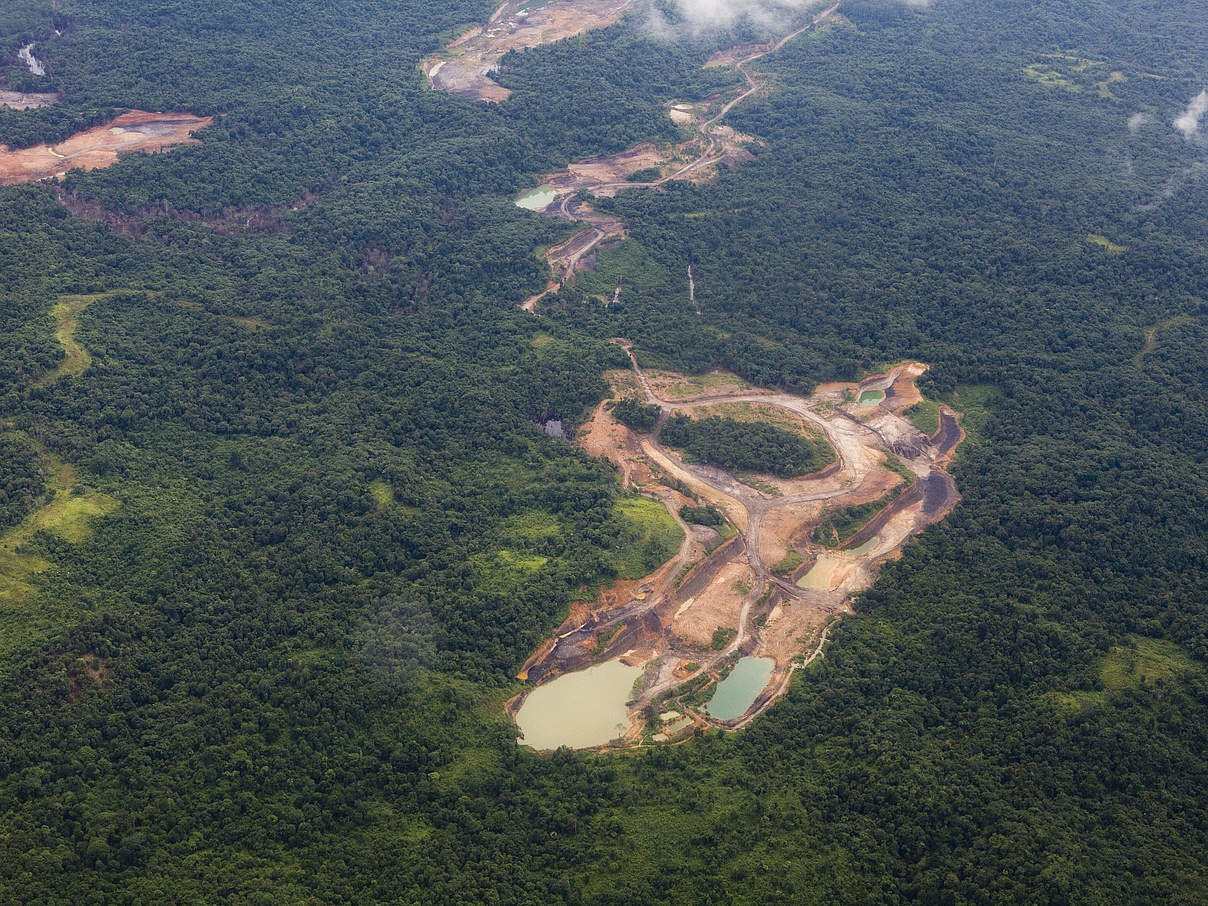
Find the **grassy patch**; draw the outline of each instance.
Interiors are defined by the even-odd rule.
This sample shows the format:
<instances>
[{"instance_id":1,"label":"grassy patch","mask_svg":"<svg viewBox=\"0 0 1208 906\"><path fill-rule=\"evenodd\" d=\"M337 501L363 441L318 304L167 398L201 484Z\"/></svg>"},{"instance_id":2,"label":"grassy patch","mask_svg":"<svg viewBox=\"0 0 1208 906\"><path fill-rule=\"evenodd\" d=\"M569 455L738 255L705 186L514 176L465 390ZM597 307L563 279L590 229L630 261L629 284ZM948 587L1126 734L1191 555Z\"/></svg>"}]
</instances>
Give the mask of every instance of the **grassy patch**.
<instances>
[{"instance_id":1,"label":"grassy patch","mask_svg":"<svg viewBox=\"0 0 1208 906\"><path fill-rule=\"evenodd\" d=\"M534 542L556 537L561 533L561 527L556 517L543 510L531 510L511 517L503 521L499 531L502 537L513 541Z\"/></svg>"},{"instance_id":2,"label":"grassy patch","mask_svg":"<svg viewBox=\"0 0 1208 906\"><path fill-rule=\"evenodd\" d=\"M1114 647L1103 660L1100 672L1101 680L1106 690L1111 693L1140 688L1148 684L1173 678L1196 669L1196 665L1178 645L1164 640L1131 637L1128 644Z\"/></svg>"},{"instance_id":3,"label":"grassy patch","mask_svg":"<svg viewBox=\"0 0 1208 906\"><path fill-rule=\"evenodd\" d=\"M1101 98L1119 101L1121 99L1111 91L1111 85L1125 82L1127 80L1122 71L1117 70L1110 72L1107 79L1099 82L1095 85Z\"/></svg>"},{"instance_id":4,"label":"grassy patch","mask_svg":"<svg viewBox=\"0 0 1208 906\"><path fill-rule=\"evenodd\" d=\"M1087 234L1086 241L1091 244L1096 245L1104 249L1111 254L1119 254L1127 250L1127 246L1114 243L1104 236L1099 234Z\"/></svg>"},{"instance_id":5,"label":"grassy patch","mask_svg":"<svg viewBox=\"0 0 1208 906\"><path fill-rule=\"evenodd\" d=\"M993 384L978 384L976 385L959 385L951 394L947 401L956 412L961 413L961 426L970 441L979 443L982 438L981 430L987 420L994 405L1001 395L1001 391Z\"/></svg>"},{"instance_id":6,"label":"grassy patch","mask_svg":"<svg viewBox=\"0 0 1208 906\"><path fill-rule=\"evenodd\" d=\"M590 652L593 655L597 655L603 652L619 633L626 628L627 623L621 623L605 636L599 637L596 644Z\"/></svg>"},{"instance_id":7,"label":"grassy patch","mask_svg":"<svg viewBox=\"0 0 1208 906\"><path fill-rule=\"evenodd\" d=\"M907 409L904 414L914 426L927 435L932 435L939 429L939 403L925 399Z\"/></svg>"},{"instance_id":8,"label":"grassy patch","mask_svg":"<svg viewBox=\"0 0 1208 906\"><path fill-rule=\"evenodd\" d=\"M395 499L393 490L389 484L383 480L375 480L369 484L369 491L379 508L385 508L394 504Z\"/></svg>"},{"instance_id":9,"label":"grassy patch","mask_svg":"<svg viewBox=\"0 0 1208 906\"><path fill-rule=\"evenodd\" d=\"M867 503L825 512L823 521L815 530L814 537L817 542L828 547L836 547L853 536L902 493L903 486L899 485L881 499Z\"/></svg>"},{"instance_id":10,"label":"grassy patch","mask_svg":"<svg viewBox=\"0 0 1208 906\"><path fill-rule=\"evenodd\" d=\"M616 511L626 529L612 559L614 567L621 578L641 578L675 555L683 538L683 531L661 503L644 497L635 496L621 499L616 503Z\"/></svg>"},{"instance_id":11,"label":"grassy patch","mask_svg":"<svg viewBox=\"0 0 1208 906\"><path fill-rule=\"evenodd\" d=\"M81 491L74 468L53 455L41 444L21 434L17 434L36 450L47 471L48 499L17 525L0 536L0 648L8 649L10 639L24 638L28 632L31 616L26 607L35 592L33 577L51 568L52 562L26 548L40 532L46 532L72 544L80 544L93 534L92 520L116 509L119 501L108 495L94 491ZM15 632L8 633L5 627L11 623Z\"/></svg>"},{"instance_id":12,"label":"grassy patch","mask_svg":"<svg viewBox=\"0 0 1208 906\"><path fill-rule=\"evenodd\" d=\"M1058 88L1073 93L1078 93L1082 91L1082 87L1070 79L1059 69L1051 64L1041 63L1034 63L1023 67L1023 72L1030 78L1044 86Z\"/></svg>"},{"instance_id":13,"label":"grassy patch","mask_svg":"<svg viewBox=\"0 0 1208 906\"><path fill-rule=\"evenodd\" d=\"M688 376L672 373L653 371L648 369L647 376L655 385L659 395L668 400L682 400L704 395L723 389L749 389L751 385L733 373L722 370L714 370L702 375ZM642 361L645 366L647 356L643 355Z\"/></svg>"},{"instance_id":14,"label":"grassy patch","mask_svg":"<svg viewBox=\"0 0 1208 906\"><path fill-rule=\"evenodd\" d=\"M56 368L42 377L38 382L38 386L45 386L67 376L78 376L84 373L91 364L91 356L75 339L79 315L88 305L107 294L95 294L64 296L51 308L51 314L56 323L55 337L63 348L65 357L63 362Z\"/></svg>"},{"instance_id":15,"label":"grassy patch","mask_svg":"<svg viewBox=\"0 0 1208 906\"><path fill-rule=\"evenodd\" d=\"M1130 637L1125 644L1115 646L1100 660L1099 677L1103 689L1094 691L1050 692L1043 696L1057 711L1069 714L1105 705L1111 696L1127 691L1140 689L1157 682L1170 680L1201 669L1181 647L1169 641L1139 637Z\"/></svg>"},{"instance_id":16,"label":"grassy patch","mask_svg":"<svg viewBox=\"0 0 1208 906\"><path fill-rule=\"evenodd\" d=\"M907 485L913 484L917 477L912 470L896 456L888 453L884 464L885 468L901 477Z\"/></svg>"},{"instance_id":17,"label":"grassy patch","mask_svg":"<svg viewBox=\"0 0 1208 906\"><path fill-rule=\"evenodd\" d=\"M497 560L506 567L528 573L536 571L549 562L549 558L543 555L519 553L508 549L500 549L495 554Z\"/></svg>"},{"instance_id":18,"label":"grassy patch","mask_svg":"<svg viewBox=\"0 0 1208 906\"><path fill-rule=\"evenodd\" d=\"M38 514L39 528L50 532L70 543L79 544L91 537L93 531L91 519L105 515L118 508L118 500L108 495L96 492L88 492L80 495L58 495Z\"/></svg>"},{"instance_id":19,"label":"grassy patch","mask_svg":"<svg viewBox=\"0 0 1208 906\"><path fill-rule=\"evenodd\" d=\"M795 550L789 550L784 557L771 567L771 571L777 576L786 577L796 570L804 561L804 557Z\"/></svg>"}]
</instances>

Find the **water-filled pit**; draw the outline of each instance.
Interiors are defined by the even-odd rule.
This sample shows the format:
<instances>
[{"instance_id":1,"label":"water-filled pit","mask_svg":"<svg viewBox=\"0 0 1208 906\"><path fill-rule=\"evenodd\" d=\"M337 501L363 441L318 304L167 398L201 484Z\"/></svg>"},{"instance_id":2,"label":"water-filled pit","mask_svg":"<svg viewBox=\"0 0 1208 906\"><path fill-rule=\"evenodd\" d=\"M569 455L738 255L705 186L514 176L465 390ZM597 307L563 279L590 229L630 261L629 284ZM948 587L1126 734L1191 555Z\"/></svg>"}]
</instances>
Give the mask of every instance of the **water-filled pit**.
<instances>
[{"instance_id":1,"label":"water-filled pit","mask_svg":"<svg viewBox=\"0 0 1208 906\"><path fill-rule=\"evenodd\" d=\"M556 194L552 188L543 186L528 191L517 198L514 203L519 207L534 211L542 211L555 199Z\"/></svg>"},{"instance_id":2,"label":"water-filled pit","mask_svg":"<svg viewBox=\"0 0 1208 906\"><path fill-rule=\"evenodd\" d=\"M707 714L718 720L731 720L742 716L751 706L770 680L775 662L770 658L742 657L728 676L718 684L713 696L706 706Z\"/></svg>"},{"instance_id":3,"label":"water-filled pit","mask_svg":"<svg viewBox=\"0 0 1208 906\"><path fill-rule=\"evenodd\" d=\"M574 748L585 748L607 744L624 735L629 725L627 705L635 682L644 670L641 666L627 666L617 659L594 665L584 670L565 674L533 690L524 701L515 719L522 733L521 743L543 750L567 746Z\"/></svg>"}]
</instances>

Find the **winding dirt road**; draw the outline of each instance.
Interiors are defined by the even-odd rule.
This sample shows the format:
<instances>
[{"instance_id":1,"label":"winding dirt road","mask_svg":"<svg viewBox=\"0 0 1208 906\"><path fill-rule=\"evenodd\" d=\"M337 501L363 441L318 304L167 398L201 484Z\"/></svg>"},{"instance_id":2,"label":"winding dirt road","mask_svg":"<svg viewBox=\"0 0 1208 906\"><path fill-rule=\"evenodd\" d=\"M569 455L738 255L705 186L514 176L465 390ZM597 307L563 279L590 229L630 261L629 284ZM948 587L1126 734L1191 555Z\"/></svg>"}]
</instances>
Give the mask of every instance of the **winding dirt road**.
<instances>
[{"instance_id":1,"label":"winding dirt road","mask_svg":"<svg viewBox=\"0 0 1208 906\"><path fill-rule=\"evenodd\" d=\"M657 188L670 181L685 179L716 165L734 154L739 146L733 135L723 134L717 127L732 109L766 86L767 82L757 78L747 67L758 60L781 49L791 40L828 19L838 10L840 3L836 2L787 35L729 63L746 80L746 88L727 102L709 119L693 125L697 136L677 147L676 153L682 153L698 143L702 146L695 158L671 172L651 181L631 181L627 179L596 179L574 176L575 166L564 173L545 177L539 185L554 190L555 201L545 208L545 214L569 221L587 223L588 227L547 252L545 258L554 275L543 291L526 299L519 307L533 313L542 298L557 291L573 278L582 259L607 240L624 238L626 234L623 222L597 213L586 203L572 201L581 192L586 191L598 197L611 196L628 189ZM635 149L615 156L612 160L636 160Z\"/></svg>"},{"instance_id":2,"label":"winding dirt road","mask_svg":"<svg viewBox=\"0 0 1208 906\"><path fill-rule=\"evenodd\" d=\"M718 720L681 700L676 706L698 724L736 729L747 724L787 690L793 671L821 656L834 616L849 609L852 595L872 584L883 562L895 556L909 538L945 516L960 498L943 468L960 436L953 413L943 408L942 429L928 439L900 414L920 398L913 382L926 366L908 362L854 385L828 385L806 398L782 392L746 388L680 397L658 392L627 341L617 340L630 358L633 392L661 412L654 432L640 436L626 430L609 455L629 481L661 500L687 534L675 557L622 598L601 596L601 605L561 626L553 644L544 645L525 666L524 676L539 684L596 662L617 657L646 666L643 690L630 705L632 725L628 743L638 742L649 707L682 697L689 683L718 679L739 656L770 657L775 665L771 680L745 713L732 720ZM721 404L777 409L795 416L824 435L835 452L837 462L819 472L772 486L758 480L756 486L722 469L688 461L658 441L662 423L670 416ZM677 511L686 494L723 509L738 535L710 551L697 544ZM842 507L884 500L883 508L840 549L824 548L812 539L827 506ZM800 565L790 571L769 566L768 554L777 560L796 549ZM707 643L714 628L732 630L733 636L717 650ZM879 402L860 404L861 393L877 389ZM593 424L607 415L603 403ZM522 705L523 695L513 703L512 714Z\"/></svg>"}]
</instances>

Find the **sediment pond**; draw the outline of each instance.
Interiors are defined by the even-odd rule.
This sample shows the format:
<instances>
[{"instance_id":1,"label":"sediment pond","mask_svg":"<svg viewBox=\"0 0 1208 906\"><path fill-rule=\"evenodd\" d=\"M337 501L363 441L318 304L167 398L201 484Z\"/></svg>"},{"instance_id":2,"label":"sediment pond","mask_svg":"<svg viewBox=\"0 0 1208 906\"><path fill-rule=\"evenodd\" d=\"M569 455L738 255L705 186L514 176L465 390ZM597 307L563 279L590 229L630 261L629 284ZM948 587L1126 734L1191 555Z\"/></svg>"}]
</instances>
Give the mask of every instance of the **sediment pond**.
<instances>
[{"instance_id":1,"label":"sediment pond","mask_svg":"<svg viewBox=\"0 0 1208 906\"><path fill-rule=\"evenodd\" d=\"M554 189L544 186L527 191L515 200L516 205L527 210L542 211L555 199Z\"/></svg>"},{"instance_id":2,"label":"sediment pond","mask_svg":"<svg viewBox=\"0 0 1208 906\"><path fill-rule=\"evenodd\" d=\"M861 556L867 553L877 546L879 540L877 536L874 536L858 546L846 549L846 552L853 555Z\"/></svg>"},{"instance_id":3,"label":"sediment pond","mask_svg":"<svg viewBox=\"0 0 1208 906\"><path fill-rule=\"evenodd\" d=\"M829 589L833 587L835 574L843 562L841 558L822 554L808 572L798 580L797 585L803 588L812 588Z\"/></svg>"},{"instance_id":4,"label":"sediment pond","mask_svg":"<svg viewBox=\"0 0 1208 906\"><path fill-rule=\"evenodd\" d=\"M878 404L885 399L885 393L880 390L866 390L860 393L858 401L860 405L873 405Z\"/></svg>"},{"instance_id":5,"label":"sediment pond","mask_svg":"<svg viewBox=\"0 0 1208 906\"><path fill-rule=\"evenodd\" d=\"M555 749L561 746L583 748L604 745L624 735L629 725L627 705L635 682L642 673L642 666L626 666L618 659L594 665L585 670L565 674L533 690L524 701L515 719L522 732L521 742L539 750Z\"/></svg>"},{"instance_id":6,"label":"sediment pond","mask_svg":"<svg viewBox=\"0 0 1208 906\"><path fill-rule=\"evenodd\" d=\"M705 707L709 716L718 720L731 720L739 717L747 711L770 680L775 661L770 658L742 657L728 676L719 683L712 698Z\"/></svg>"}]
</instances>

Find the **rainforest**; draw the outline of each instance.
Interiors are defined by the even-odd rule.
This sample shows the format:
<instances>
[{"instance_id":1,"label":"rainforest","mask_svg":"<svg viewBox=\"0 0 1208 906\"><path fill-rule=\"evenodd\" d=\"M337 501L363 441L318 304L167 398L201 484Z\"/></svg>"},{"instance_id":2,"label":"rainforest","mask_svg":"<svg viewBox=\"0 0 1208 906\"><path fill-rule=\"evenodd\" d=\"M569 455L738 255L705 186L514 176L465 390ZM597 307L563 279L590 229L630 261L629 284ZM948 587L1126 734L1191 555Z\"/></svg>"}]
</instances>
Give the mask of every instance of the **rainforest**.
<instances>
[{"instance_id":1,"label":"rainforest","mask_svg":"<svg viewBox=\"0 0 1208 906\"><path fill-rule=\"evenodd\" d=\"M1208 35L1199 3L1134 0L743 0L252 0L9 0L0 24L0 903L799 904L1202 903L1208 901Z\"/></svg>"}]
</instances>

